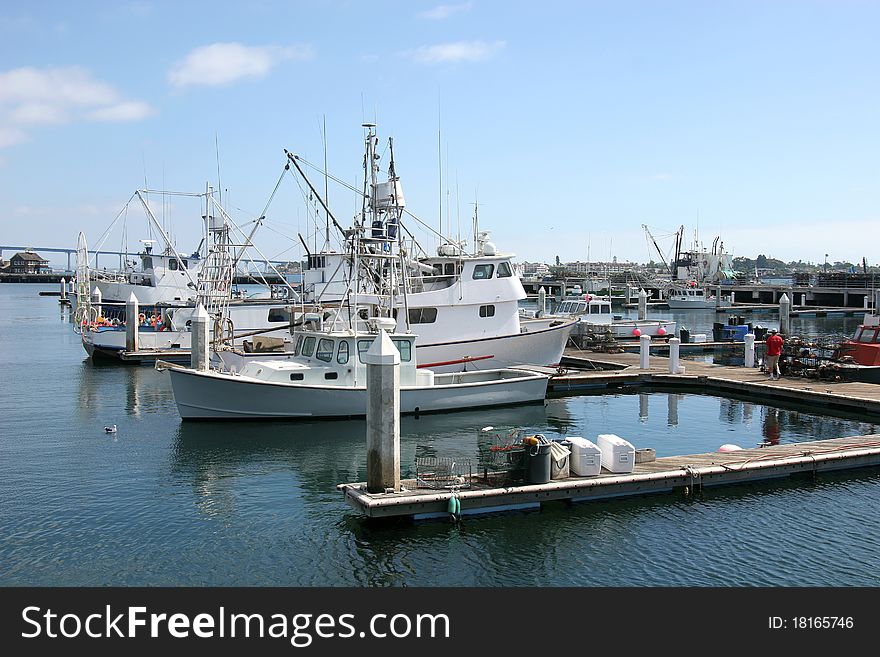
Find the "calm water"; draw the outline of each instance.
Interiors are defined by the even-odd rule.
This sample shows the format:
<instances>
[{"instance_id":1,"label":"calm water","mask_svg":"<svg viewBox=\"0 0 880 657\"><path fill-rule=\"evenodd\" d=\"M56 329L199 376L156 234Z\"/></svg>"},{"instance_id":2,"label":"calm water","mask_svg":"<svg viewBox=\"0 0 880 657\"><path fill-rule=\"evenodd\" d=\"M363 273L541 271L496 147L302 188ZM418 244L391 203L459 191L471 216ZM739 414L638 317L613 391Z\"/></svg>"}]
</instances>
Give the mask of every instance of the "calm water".
<instances>
[{"instance_id":1,"label":"calm water","mask_svg":"<svg viewBox=\"0 0 880 657\"><path fill-rule=\"evenodd\" d=\"M335 484L365 479L365 443L363 422L181 423L166 376L148 367L96 366L90 363L53 297L38 297L38 286L3 284L0 293L0 585L308 585L401 586L428 585L532 586L731 585L880 585L880 471L821 477L813 482L784 482L710 490L696 500L670 496L552 507L539 512L466 519L457 526L444 521L376 527L364 521L346 506ZM725 442L751 447L765 440L787 442L873 432L877 418L847 419L712 397L656 393L561 397L542 405L402 420L402 460L410 472L415 453L474 454L481 426L518 427L552 436L615 433L662 455L713 450ZM102 427L115 423L119 433L108 436Z\"/></svg>"}]
</instances>

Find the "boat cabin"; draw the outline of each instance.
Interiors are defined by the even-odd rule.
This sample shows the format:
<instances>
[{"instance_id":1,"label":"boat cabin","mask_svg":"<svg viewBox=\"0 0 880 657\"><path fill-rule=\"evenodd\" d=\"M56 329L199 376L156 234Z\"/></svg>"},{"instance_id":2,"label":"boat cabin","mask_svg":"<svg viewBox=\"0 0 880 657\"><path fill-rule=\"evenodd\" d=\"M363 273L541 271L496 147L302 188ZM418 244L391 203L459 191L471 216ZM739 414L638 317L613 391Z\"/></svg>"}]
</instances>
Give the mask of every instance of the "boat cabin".
<instances>
[{"instance_id":1,"label":"boat cabin","mask_svg":"<svg viewBox=\"0 0 880 657\"><path fill-rule=\"evenodd\" d=\"M272 383L290 383L314 386L366 386L366 364L363 358L379 335L349 331L328 332L324 331L303 331L297 338L293 352L288 358L266 361L251 361L242 367L240 374ZM390 338L400 355L400 384L404 386L427 385L433 378L433 371L416 369L415 335L390 334Z\"/></svg>"}]
</instances>

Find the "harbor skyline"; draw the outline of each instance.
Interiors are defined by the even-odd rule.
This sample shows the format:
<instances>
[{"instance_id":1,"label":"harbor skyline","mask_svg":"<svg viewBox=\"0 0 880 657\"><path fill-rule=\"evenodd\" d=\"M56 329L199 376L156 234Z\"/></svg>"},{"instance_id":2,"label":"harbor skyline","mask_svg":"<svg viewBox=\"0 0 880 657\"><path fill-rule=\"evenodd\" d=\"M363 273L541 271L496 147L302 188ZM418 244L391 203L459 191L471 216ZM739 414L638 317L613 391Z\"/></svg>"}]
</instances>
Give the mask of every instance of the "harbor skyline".
<instances>
[{"instance_id":1,"label":"harbor skyline","mask_svg":"<svg viewBox=\"0 0 880 657\"><path fill-rule=\"evenodd\" d=\"M875 154L880 142L872 123L880 97L871 66L880 53L872 32L880 7L864 3L635 3L624 7L589 3L498 3L460 2L295 4L267 2L256 5L147 2L68 4L51 2L0 9L0 172L2 243L72 246L80 229L94 244L138 187L202 192L207 183L220 190L230 213L240 222L259 218L286 163L283 148L295 152L357 188L361 180L362 122L376 122L379 138L394 137L395 158L409 209L427 224L453 236L468 236L474 201L497 246L528 262L657 260L641 224L662 236L684 225L708 247L717 234L730 254L819 263L871 259L862 242L878 218ZM299 234L316 244L319 232L293 180L284 181L256 241L270 259L300 259ZM152 197L184 251L199 242L198 209ZM359 209L354 194L330 183L329 202L345 225ZM130 247L147 235L128 228Z\"/></svg>"}]
</instances>

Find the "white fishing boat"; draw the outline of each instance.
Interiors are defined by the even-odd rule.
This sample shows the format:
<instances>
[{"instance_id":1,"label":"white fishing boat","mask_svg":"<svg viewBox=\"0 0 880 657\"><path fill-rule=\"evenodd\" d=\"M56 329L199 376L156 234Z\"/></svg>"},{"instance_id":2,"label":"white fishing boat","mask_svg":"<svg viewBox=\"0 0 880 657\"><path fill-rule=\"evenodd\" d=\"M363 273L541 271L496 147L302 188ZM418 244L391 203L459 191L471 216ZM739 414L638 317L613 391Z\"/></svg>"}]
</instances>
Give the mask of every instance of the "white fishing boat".
<instances>
[{"instance_id":1,"label":"white fishing boat","mask_svg":"<svg viewBox=\"0 0 880 657\"><path fill-rule=\"evenodd\" d=\"M365 171L363 209L351 229L342 229L325 205L328 243L330 221L344 237L340 249L309 253L303 268L303 298L313 304L332 302L344 308L343 314L369 317L388 314L396 318L395 333L415 333L420 366L440 372L499 368L528 364L557 367L576 320L566 317L523 318L519 311L519 302L527 296L519 277L514 275L513 254L499 252L489 238L489 232L480 230L475 209L473 225L474 250L467 253L464 242L442 237L435 254L426 254L408 230L404 220L405 203L399 177L395 173L392 143L389 139L388 181L380 182L374 125L365 123L366 162L372 163ZM218 351L217 357L230 371L241 371L247 360L260 357L235 348ZM288 152L288 158L320 203L324 202L301 169L299 157Z\"/></svg>"},{"instance_id":2,"label":"white fishing boat","mask_svg":"<svg viewBox=\"0 0 880 657\"><path fill-rule=\"evenodd\" d=\"M316 329L299 332L294 351L279 358L248 361L239 372L194 369L157 362L157 369L167 369L178 409L182 419L225 419L354 417L366 415L368 399L366 354L376 340L389 341L392 345L382 345L385 351L396 348L400 356L400 413L411 414L470 409L482 407L541 402L546 394L548 375L534 370L510 368L440 374L417 367L416 335L410 334L388 334L382 327L393 328L395 320L378 318L369 322L372 327L370 331Z\"/></svg>"},{"instance_id":3,"label":"white fishing boat","mask_svg":"<svg viewBox=\"0 0 880 657\"><path fill-rule=\"evenodd\" d=\"M674 320L629 319L613 314L611 300L587 294L576 297L565 297L548 316L557 317L576 317L584 331L610 333L615 339L632 339L645 335L661 338L674 336L676 325Z\"/></svg>"},{"instance_id":4,"label":"white fishing boat","mask_svg":"<svg viewBox=\"0 0 880 657\"><path fill-rule=\"evenodd\" d=\"M700 309L715 308L717 299L704 288L695 286L677 286L668 288L666 292L666 300L669 308L675 310Z\"/></svg>"},{"instance_id":5,"label":"white fishing boat","mask_svg":"<svg viewBox=\"0 0 880 657\"><path fill-rule=\"evenodd\" d=\"M165 299L172 286L168 284L162 296L149 296L158 279L129 277L128 282L119 281L108 299L97 289L92 288L96 280L89 263L89 252L84 235L80 233L78 242L74 329L81 334L83 347L90 357L117 357L134 346L126 329L130 322L136 322L137 339L134 343L138 352L162 351L165 359L188 359L191 346L191 324L196 302L201 303L213 318L210 329L212 342L228 341L244 348L255 341L245 342L245 338L275 338L274 344L282 345L304 313L312 309L294 303L293 299L243 298L232 294L232 282L237 263L243 257L244 246L235 251L231 248L231 222L210 192L196 196L204 198L207 235L202 240L207 246L205 257L198 259L198 276L192 283L195 297L155 303L158 298ZM175 251L173 256L164 256L159 260L168 271L181 271L174 263L183 262ZM132 297L137 301L137 315L129 318L126 310ZM129 296L121 300L114 299L125 291ZM150 256L144 258L145 267L149 267ZM158 275L154 265L150 275ZM149 214L149 205L143 203ZM157 221L156 230L162 230Z\"/></svg>"}]
</instances>

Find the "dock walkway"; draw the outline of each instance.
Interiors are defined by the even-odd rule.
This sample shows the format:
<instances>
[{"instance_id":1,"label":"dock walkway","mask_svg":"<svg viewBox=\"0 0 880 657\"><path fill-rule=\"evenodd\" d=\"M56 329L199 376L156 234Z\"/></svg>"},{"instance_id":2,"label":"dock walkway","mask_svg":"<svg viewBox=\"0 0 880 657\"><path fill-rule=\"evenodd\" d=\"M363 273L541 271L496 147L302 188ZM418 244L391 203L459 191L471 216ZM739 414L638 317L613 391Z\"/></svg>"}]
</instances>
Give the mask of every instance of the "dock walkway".
<instances>
[{"instance_id":1,"label":"dock walkway","mask_svg":"<svg viewBox=\"0 0 880 657\"><path fill-rule=\"evenodd\" d=\"M731 452L717 452L658 458L651 462L636 464L630 474L615 474L604 470L594 477L571 477L540 484L501 487L483 482L476 476L469 487L454 491L416 488L415 480L403 481L401 493L369 494L364 483L341 484L337 486L351 506L369 518L410 517L416 520L447 517L449 499L454 496L459 500L462 515L468 515L540 508L542 504L559 500L573 502L674 492L686 494L702 488L802 475L814 476L816 473L880 465L880 435L867 435L747 449Z\"/></svg>"},{"instance_id":2,"label":"dock walkway","mask_svg":"<svg viewBox=\"0 0 880 657\"><path fill-rule=\"evenodd\" d=\"M880 385L860 382L837 382L793 376L773 380L758 368L719 365L683 359L679 361L684 370L681 374L669 374L668 358L652 354L650 358L650 370L639 369L639 353L594 353L568 348L564 354L572 362L580 362L586 367L609 368L571 371L552 377L547 392L558 393L588 389L612 389L630 386L670 386L697 393L745 395L762 402L777 401L812 405L818 409L838 410L850 413L880 415Z\"/></svg>"}]
</instances>

